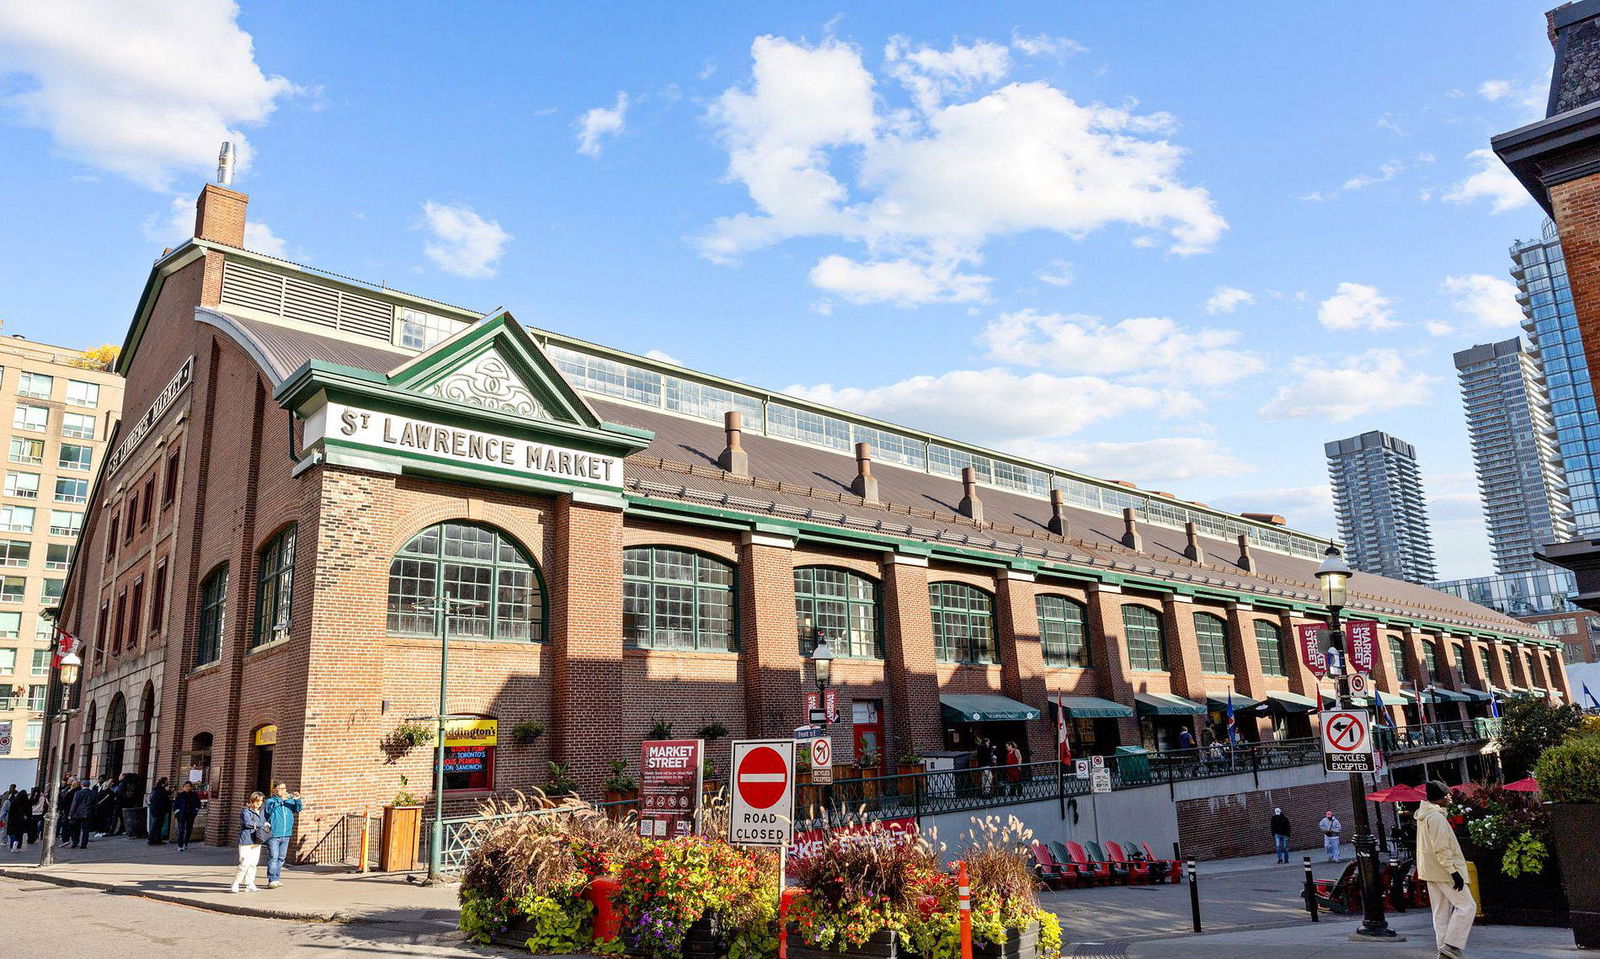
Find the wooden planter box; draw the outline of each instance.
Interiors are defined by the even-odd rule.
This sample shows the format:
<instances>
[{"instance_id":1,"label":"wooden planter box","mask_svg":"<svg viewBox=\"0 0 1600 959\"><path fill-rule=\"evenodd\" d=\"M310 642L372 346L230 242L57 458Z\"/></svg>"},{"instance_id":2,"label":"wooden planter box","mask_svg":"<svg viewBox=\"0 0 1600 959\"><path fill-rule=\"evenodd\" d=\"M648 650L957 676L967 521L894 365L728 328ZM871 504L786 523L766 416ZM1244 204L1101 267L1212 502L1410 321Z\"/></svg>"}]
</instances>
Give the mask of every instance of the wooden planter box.
<instances>
[{"instance_id":1,"label":"wooden planter box","mask_svg":"<svg viewBox=\"0 0 1600 959\"><path fill-rule=\"evenodd\" d=\"M914 796L916 792L916 780L903 778L898 780L898 791L901 796ZM900 764L897 768L898 774L903 777L918 774L924 771L920 764Z\"/></svg>"},{"instance_id":2,"label":"wooden planter box","mask_svg":"<svg viewBox=\"0 0 1600 959\"><path fill-rule=\"evenodd\" d=\"M787 934L787 954L790 959L910 959L911 953L902 949L897 933L891 930L881 930L860 946L843 952L809 946L803 942L797 927L791 926Z\"/></svg>"},{"instance_id":3,"label":"wooden planter box","mask_svg":"<svg viewBox=\"0 0 1600 959\"><path fill-rule=\"evenodd\" d=\"M422 806L383 806L379 866L380 871L407 871L416 868L416 852L418 847Z\"/></svg>"},{"instance_id":4,"label":"wooden planter box","mask_svg":"<svg viewBox=\"0 0 1600 959\"><path fill-rule=\"evenodd\" d=\"M1008 930L1007 940L1003 943L974 943L973 959L1037 959L1040 929L1038 922L1034 922L1019 930Z\"/></svg>"}]
</instances>

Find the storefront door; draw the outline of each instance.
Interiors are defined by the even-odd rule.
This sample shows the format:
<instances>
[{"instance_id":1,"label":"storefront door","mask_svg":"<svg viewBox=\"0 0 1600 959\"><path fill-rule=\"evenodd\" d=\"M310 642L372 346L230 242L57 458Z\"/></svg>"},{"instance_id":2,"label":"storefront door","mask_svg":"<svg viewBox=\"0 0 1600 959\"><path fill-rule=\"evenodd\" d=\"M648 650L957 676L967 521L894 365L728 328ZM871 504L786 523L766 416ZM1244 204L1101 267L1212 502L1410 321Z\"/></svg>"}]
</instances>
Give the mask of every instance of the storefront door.
<instances>
[{"instance_id":1,"label":"storefront door","mask_svg":"<svg viewBox=\"0 0 1600 959\"><path fill-rule=\"evenodd\" d=\"M883 770L889 758L884 756L881 713L881 700L859 700L852 703L852 716L854 756L859 766L865 756L876 757L875 769Z\"/></svg>"}]
</instances>

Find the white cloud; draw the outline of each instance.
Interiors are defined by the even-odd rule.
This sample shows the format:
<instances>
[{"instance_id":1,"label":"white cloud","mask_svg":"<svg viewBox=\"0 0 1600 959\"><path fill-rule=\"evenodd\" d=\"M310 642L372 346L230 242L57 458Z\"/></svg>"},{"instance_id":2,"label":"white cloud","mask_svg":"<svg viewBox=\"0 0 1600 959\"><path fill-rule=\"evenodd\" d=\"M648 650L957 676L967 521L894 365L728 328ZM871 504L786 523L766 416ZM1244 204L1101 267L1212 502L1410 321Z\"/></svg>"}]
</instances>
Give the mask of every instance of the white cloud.
<instances>
[{"instance_id":1,"label":"white cloud","mask_svg":"<svg viewBox=\"0 0 1600 959\"><path fill-rule=\"evenodd\" d=\"M29 77L29 82L6 85L0 101L27 124L49 132L58 150L86 164L117 174L151 189L168 189L174 176L204 175L214 170L219 146L225 139L236 144L238 171L247 166L253 151L242 129L264 123L280 101L298 91L288 79L264 74L255 61L252 38L237 25L238 7L229 0L201 0L180 4L154 0L55 0L0 4L0 71Z\"/></svg>"},{"instance_id":2,"label":"white cloud","mask_svg":"<svg viewBox=\"0 0 1600 959\"><path fill-rule=\"evenodd\" d=\"M965 302L986 299L991 278L980 274L958 273L950 263L921 263L906 259L860 263L844 256L833 254L822 258L810 272L809 279L814 286L856 304L887 302L904 307L943 302Z\"/></svg>"},{"instance_id":3,"label":"white cloud","mask_svg":"<svg viewBox=\"0 0 1600 959\"><path fill-rule=\"evenodd\" d=\"M1509 81L1495 79L1486 81L1480 85L1478 92L1482 98L1491 102L1497 102L1510 96L1513 92L1513 87Z\"/></svg>"},{"instance_id":4,"label":"white cloud","mask_svg":"<svg viewBox=\"0 0 1600 959\"><path fill-rule=\"evenodd\" d=\"M1351 282L1340 282L1333 296L1320 302L1318 310L1318 320L1326 328L1332 330L1366 329L1375 331L1395 328L1398 324L1392 317L1392 302L1375 287Z\"/></svg>"},{"instance_id":5,"label":"white cloud","mask_svg":"<svg viewBox=\"0 0 1600 959\"><path fill-rule=\"evenodd\" d=\"M445 273L468 278L489 278L495 275L498 263L513 236L501 228L498 222L485 219L468 206L443 204L428 200L423 205L423 225L430 235L423 252Z\"/></svg>"},{"instance_id":6,"label":"white cloud","mask_svg":"<svg viewBox=\"0 0 1600 959\"><path fill-rule=\"evenodd\" d=\"M1146 488L1164 488L1170 485L1199 478L1241 475L1254 472L1256 468L1232 455L1215 440L1202 437L1160 437L1145 440L1084 443L1022 443L1017 445L1017 453L1095 476L1132 481Z\"/></svg>"},{"instance_id":7,"label":"white cloud","mask_svg":"<svg viewBox=\"0 0 1600 959\"><path fill-rule=\"evenodd\" d=\"M904 85L924 114L934 112L948 95L969 93L975 85L997 83L1009 73L1011 65L1009 51L1005 46L982 39L970 45L954 43L945 51L926 46L913 47L911 41L901 35L888 40L884 53L887 72Z\"/></svg>"},{"instance_id":8,"label":"white cloud","mask_svg":"<svg viewBox=\"0 0 1600 959\"><path fill-rule=\"evenodd\" d=\"M1193 399L1180 392L1118 384L1095 376L1062 377L1040 372L1022 374L1001 368L981 370L957 370L938 375L922 375L873 388L837 387L830 384L789 386L784 392L806 399L897 422L989 444L1045 439L1074 433L1095 422L1135 410L1149 410L1178 415L1194 411Z\"/></svg>"},{"instance_id":9,"label":"white cloud","mask_svg":"<svg viewBox=\"0 0 1600 959\"><path fill-rule=\"evenodd\" d=\"M1042 33L1026 35L1014 30L1011 39L1011 45L1021 54L1032 57L1045 56L1061 59L1076 53L1085 52L1087 48L1070 38L1063 36L1053 36Z\"/></svg>"},{"instance_id":10,"label":"white cloud","mask_svg":"<svg viewBox=\"0 0 1600 959\"><path fill-rule=\"evenodd\" d=\"M1481 84L1478 90L1479 97L1489 102L1514 104L1533 115L1543 116L1547 106L1550 81L1547 71L1544 76L1527 82L1510 81L1501 79L1490 79Z\"/></svg>"},{"instance_id":11,"label":"white cloud","mask_svg":"<svg viewBox=\"0 0 1600 959\"><path fill-rule=\"evenodd\" d=\"M1057 258L1051 260L1045 267L1035 273L1036 278L1045 283L1054 286L1063 287L1071 285L1075 279L1073 263L1064 259Z\"/></svg>"},{"instance_id":12,"label":"white cloud","mask_svg":"<svg viewBox=\"0 0 1600 959\"><path fill-rule=\"evenodd\" d=\"M143 220L142 231L151 242L174 247L193 237L196 218L196 200L181 196L172 196L165 214L153 214ZM306 260L307 256L302 252L291 253L286 239L277 235L271 226L263 220L253 219L245 223L244 248L280 258Z\"/></svg>"},{"instance_id":13,"label":"white cloud","mask_svg":"<svg viewBox=\"0 0 1600 959\"><path fill-rule=\"evenodd\" d=\"M1359 190L1373 185L1391 180L1406 169L1405 164L1398 160L1390 159L1381 165L1378 173L1358 175L1347 179L1342 186L1342 190L1349 191Z\"/></svg>"},{"instance_id":14,"label":"white cloud","mask_svg":"<svg viewBox=\"0 0 1600 959\"><path fill-rule=\"evenodd\" d=\"M1452 302L1455 308L1475 320L1479 326L1490 328L1516 327L1520 325L1524 317L1522 309L1516 299L1518 287L1507 281L1488 274L1448 275L1441 285L1441 290L1456 297Z\"/></svg>"},{"instance_id":15,"label":"white cloud","mask_svg":"<svg viewBox=\"0 0 1600 959\"><path fill-rule=\"evenodd\" d=\"M591 157L598 157L601 153L604 138L621 134L625 127L625 115L630 102L627 92L618 91L613 107L595 107L582 114L575 123L579 153Z\"/></svg>"},{"instance_id":16,"label":"white cloud","mask_svg":"<svg viewBox=\"0 0 1600 959\"><path fill-rule=\"evenodd\" d=\"M1424 326L1427 332L1433 336L1447 336L1454 335L1456 331L1453 325L1447 322L1436 320L1430 320L1425 322Z\"/></svg>"},{"instance_id":17,"label":"white cloud","mask_svg":"<svg viewBox=\"0 0 1600 959\"><path fill-rule=\"evenodd\" d=\"M1357 416L1427 403L1431 398L1431 388L1439 378L1409 370L1399 352L1391 349L1370 349L1361 354L1346 356L1332 366L1322 357L1298 357L1291 362L1283 386L1257 413L1267 420L1311 418L1323 418L1333 422L1345 422Z\"/></svg>"},{"instance_id":18,"label":"white cloud","mask_svg":"<svg viewBox=\"0 0 1600 959\"><path fill-rule=\"evenodd\" d=\"M1205 313L1213 315L1224 313L1233 313L1240 305L1250 305L1255 303L1255 296L1248 291L1239 288L1228 286L1218 286L1204 304Z\"/></svg>"},{"instance_id":19,"label":"white cloud","mask_svg":"<svg viewBox=\"0 0 1600 959\"><path fill-rule=\"evenodd\" d=\"M1227 348L1241 337L1238 331L1213 329L1187 330L1167 317L1130 318L1110 325L1097 316L1042 314L1029 309L1000 316L986 325L977 338L993 359L1010 364L1078 374L1130 376L1135 382L1168 383L1177 378L1201 387L1222 385L1265 370L1265 362L1255 353Z\"/></svg>"},{"instance_id":20,"label":"white cloud","mask_svg":"<svg viewBox=\"0 0 1600 959\"><path fill-rule=\"evenodd\" d=\"M653 349L648 351L644 354L647 358L674 365L679 366L683 365L681 361L672 355L660 350Z\"/></svg>"},{"instance_id":21,"label":"white cloud","mask_svg":"<svg viewBox=\"0 0 1600 959\"><path fill-rule=\"evenodd\" d=\"M1170 116L1077 102L1046 83L1014 83L978 95L977 90L1000 80L1003 48L978 42L944 51L892 47L891 75L917 77L912 89L926 113L889 110L876 97L876 82L856 49L833 38L811 47L768 35L753 42L751 83L724 91L707 113L729 158L728 178L746 187L754 209L718 219L698 241L702 255L721 263L796 236L828 237L865 246L867 263L911 261L934 275L953 276L982 259L983 246L996 237L1043 230L1078 238L1114 223L1167 232L1173 253L1190 254L1212 248L1227 226L1206 190L1181 183L1178 172L1185 151L1166 138L1174 126Z\"/></svg>"},{"instance_id":22,"label":"white cloud","mask_svg":"<svg viewBox=\"0 0 1600 959\"><path fill-rule=\"evenodd\" d=\"M244 243L246 248L254 251L281 258L289 258L287 241L277 235L267 223L259 221L247 222L244 233Z\"/></svg>"},{"instance_id":23,"label":"white cloud","mask_svg":"<svg viewBox=\"0 0 1600 959\"><path fill-rule=\"evenodd\" d=\"M1491 213L1501 213L1519 208L1533 202L1526 189L1489 149L1478 149L1467 154L1467 158L1479 163L1479 171L1456 184L1442 197L1447 203L1468 204L1480 199L1491 200Z\"/></svg>"}]
</instances>

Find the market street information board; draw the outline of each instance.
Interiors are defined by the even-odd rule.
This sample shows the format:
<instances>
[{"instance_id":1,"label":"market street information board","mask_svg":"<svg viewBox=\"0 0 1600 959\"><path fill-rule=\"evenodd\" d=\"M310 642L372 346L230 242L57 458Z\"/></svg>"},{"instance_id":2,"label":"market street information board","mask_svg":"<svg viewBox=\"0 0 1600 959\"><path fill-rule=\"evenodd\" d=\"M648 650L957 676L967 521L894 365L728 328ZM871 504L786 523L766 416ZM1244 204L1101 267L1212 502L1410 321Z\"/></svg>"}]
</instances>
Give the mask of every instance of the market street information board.
<instances>
[{"instance_id":1,"label":"market street information board","mask_svg":"<svg viewBox=\"0 0 1600 959\"><path fill-rule=\"evenodd\" d=\"M702 791L703 739L646 741L641 746L640 807L639 829L641 837L662 839L693 835Z\"/></svg>"},{"instance_id":2,"label":"market street information board","mask_svg":"<svg viewBox=\"0 0 1600 959\"><path fill-rule=\"evenodd\" d=\"M1325 771L1339 773L1370 773L1376 771L1370 732L1370 713L1364 710L1337 710L1322 713L1322 731Z\"/></svg>"}]
</instances>

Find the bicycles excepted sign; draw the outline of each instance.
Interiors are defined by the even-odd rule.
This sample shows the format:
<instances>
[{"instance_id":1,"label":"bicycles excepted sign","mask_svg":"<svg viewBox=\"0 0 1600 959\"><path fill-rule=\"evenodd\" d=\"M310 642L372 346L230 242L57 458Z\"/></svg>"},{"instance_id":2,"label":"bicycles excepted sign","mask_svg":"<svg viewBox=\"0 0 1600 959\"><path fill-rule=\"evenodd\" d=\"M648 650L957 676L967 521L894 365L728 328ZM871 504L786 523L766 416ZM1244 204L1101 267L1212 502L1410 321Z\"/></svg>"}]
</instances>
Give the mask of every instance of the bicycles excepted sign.
<instances>
[{"instance_id":1,"label":"bicycles excepted sign","mask_svg":"<svg viewBox=\"0 0 1600 959\"><path fill-rule=\"evenodd\" d=\"M1323 713L1321 723L1325 769L1329 772L1374 772L1375 768L1370 731L1370 714L1363 710L1338 710Z\"/></svg>"}]
</instances>

